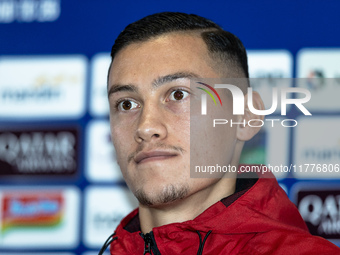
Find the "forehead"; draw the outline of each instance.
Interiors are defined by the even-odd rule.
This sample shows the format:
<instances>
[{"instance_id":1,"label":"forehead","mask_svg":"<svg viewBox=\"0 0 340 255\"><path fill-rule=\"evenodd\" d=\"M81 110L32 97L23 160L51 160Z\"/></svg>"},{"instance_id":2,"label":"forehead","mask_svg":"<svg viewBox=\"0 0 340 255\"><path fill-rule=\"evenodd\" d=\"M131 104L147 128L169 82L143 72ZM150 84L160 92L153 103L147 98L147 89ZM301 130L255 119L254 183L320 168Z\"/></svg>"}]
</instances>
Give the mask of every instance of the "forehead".
<instances>
[{"instance_id":1,"label":"forehead","mask_svg":"<svg viewBox=\"0 0 340 255\"><path fill-rule=\"evenodd\" d=\"M149 40L144 42L133 43L127 46L117 53L112 64L109 76L109 85L115 83L129 83L133 81L127 79L135 79L135 82L148 82L145 80L139 80L149 78L150 80L161 76L165 76L171 73L187 72L188 73L197 73L199 77L205 78L206 77L213 78L218 76L213 69L211 64L212 60L209 55L207 47L205 43L198 33L191 33L187 34L181 33L169 33Z\"/></svg>"}]
</instances>

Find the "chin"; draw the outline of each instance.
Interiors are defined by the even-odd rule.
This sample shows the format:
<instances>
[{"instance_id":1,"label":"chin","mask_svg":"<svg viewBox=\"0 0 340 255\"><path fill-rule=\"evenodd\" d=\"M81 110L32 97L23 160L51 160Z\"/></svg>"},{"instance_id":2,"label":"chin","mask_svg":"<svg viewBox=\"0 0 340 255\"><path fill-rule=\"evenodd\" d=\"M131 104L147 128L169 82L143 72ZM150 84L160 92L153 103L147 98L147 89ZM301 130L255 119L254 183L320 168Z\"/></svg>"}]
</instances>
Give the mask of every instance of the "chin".
<instances>
[{"instance_id":1,"label":"chin","mask_svg":"<svg viewBox=\"0 0 340 255\"><path fill-rule=\"evenodd\" d=\"M134 194L138 200L140 204L146 206L150 207L154 207L169 204L182 199L187 196L188 192L189 194L189 189L188 185L176 185L171 184L164 186L161 191L158 191L158 192L153 189L148 192L144 189L139 189L134 192Z\"/></svg>"}]
</instances>

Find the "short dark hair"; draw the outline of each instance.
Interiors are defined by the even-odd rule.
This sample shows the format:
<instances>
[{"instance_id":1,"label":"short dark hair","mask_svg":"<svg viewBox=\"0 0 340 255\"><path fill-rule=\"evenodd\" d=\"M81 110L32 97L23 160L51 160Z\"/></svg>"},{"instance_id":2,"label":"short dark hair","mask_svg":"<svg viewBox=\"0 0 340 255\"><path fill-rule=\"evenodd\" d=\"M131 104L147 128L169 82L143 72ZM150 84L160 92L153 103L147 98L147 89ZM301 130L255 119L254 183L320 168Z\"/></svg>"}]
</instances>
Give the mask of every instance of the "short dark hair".
<instances>
[{"instance_id":1,"label":"short dark hair","mask_svg":"<svg viewBox=\"0 0 340 255\"><path fill-rule=\"evenodd\" d=\"M133 43L144 42L150 39L167 33L185 31L202 31L200 35L206 44L213 59L219 58L223 63L232 65L241 69L247 79L249 77L247 55L245 48L239 38L229 32L224 30L217 24L207 19L197 15L175 12L163 12L150 15L128 25L118 36L112 48L111 53L112 62L117 53L125 47Z\"/></svg>"}]
</instances>

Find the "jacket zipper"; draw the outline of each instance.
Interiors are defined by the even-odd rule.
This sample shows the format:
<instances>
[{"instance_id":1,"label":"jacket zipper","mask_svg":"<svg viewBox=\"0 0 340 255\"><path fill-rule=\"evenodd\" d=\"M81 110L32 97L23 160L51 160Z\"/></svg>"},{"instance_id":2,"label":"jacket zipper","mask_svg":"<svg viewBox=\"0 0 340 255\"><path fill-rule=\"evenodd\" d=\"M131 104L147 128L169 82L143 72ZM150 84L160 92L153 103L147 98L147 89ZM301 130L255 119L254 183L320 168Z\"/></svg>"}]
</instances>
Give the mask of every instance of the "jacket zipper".
<instances>
[{"instance_id":1,"label":"jacket zipper","mask_svg":"<svg viewBox=\"0 0 340 255\"><path fill-rule=\"evenodd\" d=\"M160 251L158 249L155 239L153 235L153 233L152 231L146 234L140 233L140 235L144 240L145 245L144 247L144 251L143 255L149 254L150 255L161 255Z\"/></svg>"},{"instance_id":2,"label":"jacket zipper","mask_svg":"<svg viewBox=\"0 0 340 255\"><path fill-rule=\"evenodd\" d=\"M150 233L145 234L145 236L142 232L141 235L143 237L145 244L144 251L143 255L149 254L152 255L151 249L152 243L152 239Z\"/></svg>"}]
</instances>

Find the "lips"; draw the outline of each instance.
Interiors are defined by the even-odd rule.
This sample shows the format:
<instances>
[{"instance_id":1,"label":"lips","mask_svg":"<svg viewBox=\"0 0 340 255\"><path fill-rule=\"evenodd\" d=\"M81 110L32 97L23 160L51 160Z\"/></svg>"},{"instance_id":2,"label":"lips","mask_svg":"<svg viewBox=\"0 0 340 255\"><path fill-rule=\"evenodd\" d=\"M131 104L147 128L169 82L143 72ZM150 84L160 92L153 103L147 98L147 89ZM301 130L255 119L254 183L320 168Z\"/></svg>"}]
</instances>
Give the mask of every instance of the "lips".
<instances>
[{"instance_id":1,"label":"lips","mask_svg":"<svg viewBox=\"0 0 340 255\"><path fill-rule=\"evenodd\" d=\"M134 159L134 161L138 164L154 160L162 160L171 158L177 156L178 154L174 152L170 151L154 150L156 151L145 152L141 152L136 155Z\"/></svg>"}]
</instances>

